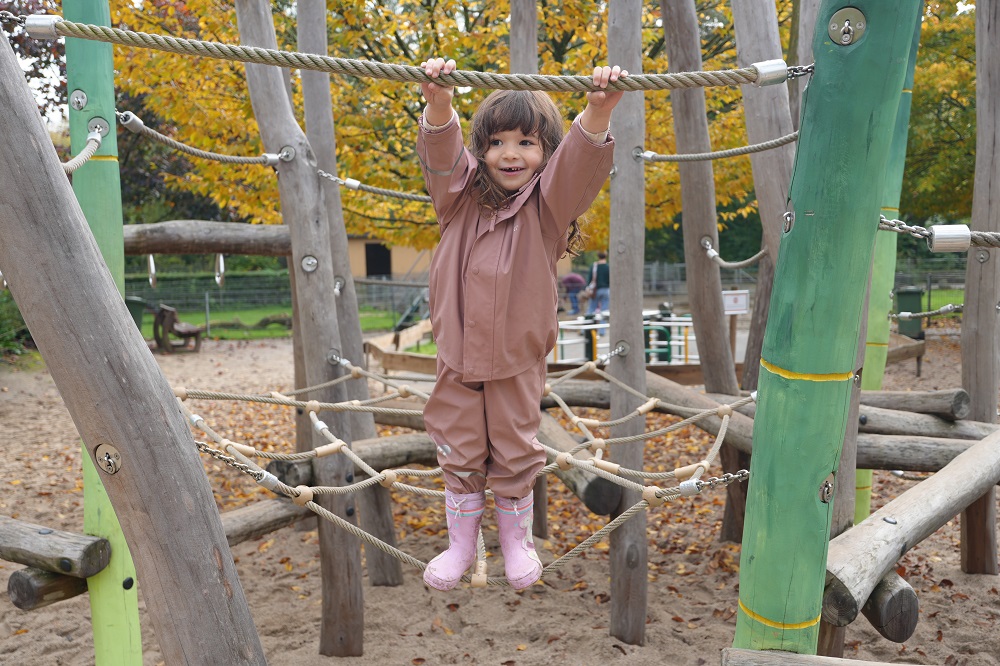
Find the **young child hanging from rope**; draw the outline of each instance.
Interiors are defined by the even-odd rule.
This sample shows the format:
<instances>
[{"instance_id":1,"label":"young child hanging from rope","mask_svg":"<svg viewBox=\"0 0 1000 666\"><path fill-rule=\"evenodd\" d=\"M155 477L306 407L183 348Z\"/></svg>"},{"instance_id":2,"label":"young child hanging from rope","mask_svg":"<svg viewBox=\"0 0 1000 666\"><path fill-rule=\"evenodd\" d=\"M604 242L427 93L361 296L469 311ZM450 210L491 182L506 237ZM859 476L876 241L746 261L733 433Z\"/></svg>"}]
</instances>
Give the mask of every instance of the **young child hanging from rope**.
<instances>
[{"instance_id":1,"label":"young child hanging from rope","mask_svg":"<svg viewBox=\"0 0 1000 666\"><path fill-rule=\"evenodd\" d=\"M454 87L427 81L420 85L426 104L420 123L417 151L442 234L430 268L430 313L438 351L436 385L424 409L425 428L435 443L444 478L450 547L430 561L423 580L437 590L451 590L476 560L477 538L485 504L485 486L492 488L507 582L517 590L537 582L543 570L532 540L533 482L546 460L537 438L547 359L557 336L556 261L581 241L576 221L596 198L612 167L614 143L608 132L612 112L623 92L603 89L588 93L588 105L564 137L561 113L545 92L495 91L482 102L473 116L469 149L464 146L458 116L452 106ZM420 65L432 79L455 71L456 61L433 57ZM593 85L602 89L628 72L607 66L594 68Z\"/></svg>"}]
</instances>

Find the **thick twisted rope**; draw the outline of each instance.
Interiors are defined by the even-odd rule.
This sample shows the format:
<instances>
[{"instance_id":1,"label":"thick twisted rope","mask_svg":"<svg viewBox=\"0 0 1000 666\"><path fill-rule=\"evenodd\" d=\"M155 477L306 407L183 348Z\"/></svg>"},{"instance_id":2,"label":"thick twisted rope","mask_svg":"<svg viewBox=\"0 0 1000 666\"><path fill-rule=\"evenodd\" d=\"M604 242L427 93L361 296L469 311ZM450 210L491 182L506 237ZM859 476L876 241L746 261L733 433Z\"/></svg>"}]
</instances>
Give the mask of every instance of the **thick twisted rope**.
<instances>
[{"instance_id":1,"label":"thick twisted rope","mask_svg":"<svg viewBox=\"0 0 1000 666\"><path fill-rule=\"evenodd\" d=\"M85 146L78 155L63 163L63 170L68 175L72 174L90 160L94 156L101 146L101 135L98 133L92 133L88 138Z\"/></svg>"},{"instance_id":2,"label":"thick twisted rope","mask_svg":"<svg viewBox=\"0 0 1000 666\"><path fill-rule=\"evenodd\" d=\"M731 262L724 260L718 252L713 248L711 240L706 237L701 243L709 259L722 268L733 269L744 268L755 264L764 256L768 253L767 248L763 248L757 253L747 259L741 261Z\"/></svg>"},{"instance_id":3,"label":"thick twisted rope","mask_svg":"<svg viewBox=\"0 0 1000 666\"><path fill-rule=\"evenodd\" d=\"M713 160L760 152L786 145L797 140L799 132L796 132L765 142L724 150L705 153L681 154L659 154L652 151L645 151L641 153L642 160L649 162L684 162Z\"/></svg>"},{"instance_id":4,"label":"thick twisted rope","mask_svg":"<svg viewBox=\"0 0 1000 666\"><path fill-rule=\"evenodd\" d=\"M137 134L151 139L168 146L180 152L196 157L229 164L249 164L272 165L277 163L278 156L266 154L258 156L238 156L226 155L202 150L186 145L144 125L141 119L131 112L123 112L117 114L120 122L125 128Z\"/></svg>"},{"instance_id":5,"label":"thick twisted rope","mask_svg":"<svg viewBox=\"0 0 1000 666\"><path fill-rule=\"evenodd\" d=\"M269 49L171 37L63 20L59 20L51 27L56 35L182 54L268 65L414 83L432 80L418 67ZM551 92L588 92L596 89L591 77L514 74L509 75L458 70L433 80L442 84L476 88L518 90L541 90ZM667 90L719 86L736 86L756 83L760 77L757 68L753 66L732 70L630 75L607 85L610 89L631 91L648 90Z\"/></svg>"}]
</instances>

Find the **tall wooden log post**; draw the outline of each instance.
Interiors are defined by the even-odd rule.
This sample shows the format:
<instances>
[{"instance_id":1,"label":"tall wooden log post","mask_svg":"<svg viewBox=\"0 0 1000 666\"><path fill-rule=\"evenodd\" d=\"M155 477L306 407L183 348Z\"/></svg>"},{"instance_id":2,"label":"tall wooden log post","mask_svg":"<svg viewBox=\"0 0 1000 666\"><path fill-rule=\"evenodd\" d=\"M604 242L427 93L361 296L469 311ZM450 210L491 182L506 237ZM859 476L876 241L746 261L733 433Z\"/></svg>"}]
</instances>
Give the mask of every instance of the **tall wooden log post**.
<instances>
[{"instance_id":1,"label":"tall wooden log post","mask_svg":"<svg viewBox=\"0 0 1000 666\"><path fill-rule=\"evenodd\" d=\"M610 300L611 313L609 335L612 350L626 343L631 351L627 354L613 357L609 364L610 374L642 394L646 393L644 343L641 317L645 226L644 165L638 154L643 150L645 132L644 95L636 92L624 95L613 114L611 131L615 138L615 171L610 184L611 197L609 255L611 285ZM647 605L647 557L646 514L642 511L611 534L611 590L610 635L631 644L644 643ZM608 61L634 74L642 73L641 0L621 0L610 4L608 11ZM640 469L643 465L643 442L615 446L613 453L615 461L629 468ZM636 397L614 386L611 396L611 419L622 418L640 405ZM610 429L612 438L639 434L645 430L641 418ZM642 499L638 492L623 489L621 502L615 515L619 515Z\"/></svg>"},{"instance_id":2,"label":"tall wooden log post","mask_svg":"<svg viewBox=\"0 0 1000 666\"><path fill-rule=\"evenodd\" d=\"M750 158L762 227L762 246L768 253L759 260L752 320L745 355L741 389L756 390L773 279L795 150L794 145L790 144L773 150L751 154ZM774 3L749 3L737 2L732 4L739 66L744 67L754 63L783 57ZM762 87L743 86L744 109L748 143L761 143L793 132L788 100L788 87L783 85ZM742 539L747 488L744 484L732 484L726 488L727 499L720 536L721 540L739 543ZM739 453L732 445L724 445L719 455L725 472L734 472L749 467L749 456Z\"/></svg>"},{"instance_id":3,"label":"tall wooden log post","mask_svg":"<svg viewBox=\"0 0 1000 666\"><path fill-rule=\"evenodd\" d=\"M729 341L723 302L720 269L707 255L701 243L703 238L708 238L714 248L719 248L712 161L679 163L682 205L682 223L689 298L706 392L738 390L734 361ZM661 0L661 9L668 59L668 71L672 73L702 70L700 27L694 0ZM708 130L704 88L671 90L677 153L701 153L711 151Z\"/></svg>"},{"instance_id":4,"label":"tall wooden log post","mask_svg":"<svg viewBox=\"0 0 1000 666\"><path fill-rule=\"evenodd\" d=\"M966 294L962 330L962 382L972 401L970 419L991 423L997 422L997 397L1000 386L1000 337L997 319L1000 313L1000 255L995 248L974 248L969 254L966 275ZM971 227L977 231L1000 232L1000 172L996 164L998 157L997 143L1000 139L1000 5L996 3L981 3L976 12L976 57L977 119L976 166ZM969 573L998 574L995 489L991 489L961 514L961 563L963 571Z\"/></svg>"},{"instance_id":5,"label":"tall wooden log post","mask_svg":"<svg viewBox=\"0 0 1000 666\"><path fill-rule=\"evenodd\" d=\"M101 147L89 162L75 172L72 179L73 189L120 294L124 293L124 261L122 231L123 226L114 105L113 50L111 45L75 39L66 39L67 87L70 94L69 121L72 153L77 154L84 148L92 127L105 127ZM90 455L81 455L84 484L84 528L86 533L107 539L111 545L112 555L109 566L87 580L94 640L95 662L103 664L142 664L142 652L135 567L119 522ZM67 0L63 6L66 19L102 25L110 25L110 10L106 0Z\"/></svg>"},{"instance_id":6,"label":"tall wooden log post","mask_svg":"<svg viewBox=\"0 0 1000 666\"><path fill-rule=\"evenodd\" d=\"M100 446L113 447L118 453L116 473L100 473L131 550L157 638L167 663L264 664L265 659L188 424L177 409L171 389L131 319L63 171L14 53L5 37L0 42L0 107L5 111L0 128L0 228L0 264L19 307L92 459Z\"/></svg>"},{"instance_id":7,"label":"tall wooden log post","mask_svg":"<svg viewBox=\"0 0 1000 666\"><path fill-rule=\"evenodd\" d=\"M792 29L793 35L789 43L788 63L806 66L814 62L812 48L814 32L817 25L817 16L821 0L794 0ZM793 128L798 131L800 120L801 101L804 89L808 85L809 79L804 77L789 83L789 105Z\"/></svg>"},{"instance_id":8,"label":"tall wooden log post","mask_svg":"<svg viewBox=\"0 0 1000 666\"><path fill-rule=\"evenodd\" d=\"M335 280L343 283L334 299L344 356L355 365L362 365L365 357L356 291L350 265L347 234L342 210L339 185L324 178L322 185L330 228L330 244ZM306 136L315 153L318 167L328 173L337 174L336 144L329 74L303 70L301 74L306 122ZM361 526L391 546L397 544L393 520L391 491L377 484L358 497ZM301 0L298 4L298 39L300 51L327 55L327 35L326 4L321 0ZM365 558L370 584L378 586L394 586L403 584L402 566L398 560L379 548L365 548ZM352 441L377 437L373 414L364 412L350 412L349 419ZM366 379L347 381L346 392L349 400L366 400L370 397Z\"/></svg>"},{"instance_id":9,"label":"tall wooden log post","mask_svg":"<svg viewBox=\"0 0 1000 666\"><path fill-rule=\"evenodd\" d=\"M510 73L538 74L538 16L536 0L511 0L510 7ZM547 474L536 478L533 489L534 503L536 508L532 528L534 536L544 539L548 538L547 489Z\"/></svg>"},{"instance_id":10,"label":"tall wooden log post","mask_svg":"<svg viewBox=\"0 0 1000 666\"><path fill-rule=\"evenodd\" d=\"M335 290L335 284L327 210L316 168L316 157L306 137L297 124L278 68L261 65L246 65L247 80L255 115L267 150L276 154L287 148L294 151L294 158L279 165L279 190L283 216L293 238L290 271L294 272L302 346L296 353L303 356L307 386L314 386L341 377L342 369L338 362L342 348L336 309L329 306ZM319 653L334 656L356 656L363 653L363 597L361 583L360 545L357 538L326 521L319 521L323 598ZM238 0L236 10L242 43L272 49L277 48L269 4L262 0ZM353 466L343 455L320 458L314 468L317 485L343 485L354 476ZM318 503L345 520L356 523L355 500L353 496L344 497L325 495ZM337 436L349 442L351 424L345 413L323 417ZM333 402L347 399L343 384L308 393L310 399ZM315 446L326 443L318 433L314 433Z\"/></svg>"},{"instance_id":11,"label":"tall wooden log post","mask_svg":"<svg viewBox=\"0 0 1000 666\"><path fill-rule=\"evenodd\" d=\"M862 317L881 199L880 190L918 6L917 0L857 0L850 8L864 16L837 14L837 21L863 22L866 30L827 32L836 12L848 7L842 0L824 0L813 45L817 62L804 107L790 196L794 218L783 235L762 356L746 527L741 558L741 578L735 646L812 653L816 652L832 509L828 491L846 433Z\"/></svg>"},{"instance_id":12,"label":"tall wooden log post","mask_svg":"<svg viewBox=\"0 0 1000 666\"><path fill-rule=\"evenodd\" d=\"M877 234L870 285L864 365L861 382L861 390L879 390L882 386L887 358L890 334L889 312L891 311L896 262L897 234L893 232L882 232ZM883 189L881 214L890 219L899 218L899 207L905 162L915 66L920 37L923 2L921 0L921 11L916 22L907 65L906 76L899 102ZM871 492L873 478L872 470L858 469L856 473L854 523L861 523L870 513Z\"/></svg>"}]
</instances>

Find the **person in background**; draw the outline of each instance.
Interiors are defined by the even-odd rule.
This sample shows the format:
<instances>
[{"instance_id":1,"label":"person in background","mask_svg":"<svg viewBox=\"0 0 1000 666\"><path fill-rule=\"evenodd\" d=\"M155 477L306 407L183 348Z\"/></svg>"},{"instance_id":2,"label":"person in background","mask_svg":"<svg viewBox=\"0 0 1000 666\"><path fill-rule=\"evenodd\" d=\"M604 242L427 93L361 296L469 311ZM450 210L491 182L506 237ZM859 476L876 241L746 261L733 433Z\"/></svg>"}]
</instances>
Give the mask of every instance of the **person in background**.
<instances>
[{"instance_id":1,"label":"person in background","mask_svg":"<svg viewBox=\"0 0 1000 666\"><path fill-rule=\"evenodd\" d=\"M588 282L579 274L574 272L570 272L562 277L560 281L564 289L570 304L570 309L569 314L574 315L580 314L580 308L578 296Z\"/></svg>"},{"instance_id":2,"label":"person in background","mask_svg":"<svg viewBox=\"0 0 1000 666\"><path fill-rule=\"evenodd\" d=\"M610 268L607 262L607 253L602 251L598 253L598 260L592 266L590 283L588 287L593 294L588 307L588 313L593 314L605 311L609 309L610 286Z\"/></svg>"}]
</instances>

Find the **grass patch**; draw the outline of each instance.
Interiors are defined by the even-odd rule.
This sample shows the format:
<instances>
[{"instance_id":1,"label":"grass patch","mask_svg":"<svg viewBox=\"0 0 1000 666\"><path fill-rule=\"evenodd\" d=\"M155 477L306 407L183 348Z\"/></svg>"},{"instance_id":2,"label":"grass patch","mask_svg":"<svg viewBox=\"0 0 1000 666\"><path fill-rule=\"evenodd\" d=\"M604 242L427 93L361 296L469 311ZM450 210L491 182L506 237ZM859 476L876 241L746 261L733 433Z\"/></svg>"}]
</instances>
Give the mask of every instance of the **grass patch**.
<instances>
[{"instance_id":1,"label":"grass patch","mask_svg":"<svg viewBox=\"0 0 1000 666\"><path fill-rule=\"evenodd\" d=\"M211 339L236 340L286 338L291 336L291 308L287 306L267 306L257 308L236 310L226 309L214 309L210 310L211 324ZM362 332L390 330L397 319L394 313L364 308L359 314ZM205 310L178 312L178 320L198 326L206 326ZM148 340L153 338L153 323L156 315L148 311L143 315L142 335Z\"/></svg>"}]
</instances>

